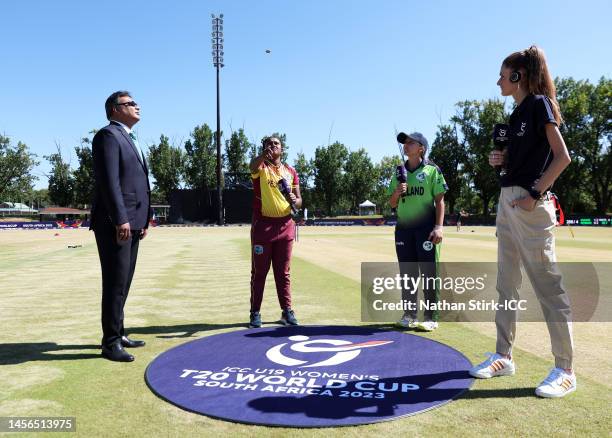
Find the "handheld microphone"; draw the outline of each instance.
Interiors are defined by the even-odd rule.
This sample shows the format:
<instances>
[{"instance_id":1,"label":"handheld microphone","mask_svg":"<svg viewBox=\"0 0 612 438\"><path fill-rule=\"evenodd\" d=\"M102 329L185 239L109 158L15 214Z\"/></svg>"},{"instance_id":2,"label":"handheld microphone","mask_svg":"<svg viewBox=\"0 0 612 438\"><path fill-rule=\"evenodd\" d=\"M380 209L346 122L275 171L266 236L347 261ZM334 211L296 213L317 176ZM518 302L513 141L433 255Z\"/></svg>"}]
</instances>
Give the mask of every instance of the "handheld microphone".
<instances>
[{"instance_id":1,"label":"handheld microphone","mask_svg":"<svg viewBox=\"0 0 612 438\"><path fill-rule=\"evenodd\" d=\"M398 182L398 184L405 183L407 182L407 172L404 164L396 166L396 178ZM406 193L402 193L401 195L402 201L403 202L405 202Z\"/></svg>"},{"instance_id":2,"label":"handheld microphone","mask_svg":"<svg viewBox=\"0 0 612 438\"><path fill-rule=\"evenodd\" d=\"M289 198L289 194L291 193L291 189L287 181L283 178L281 178L278 182L277 186L279 190L290 204L292 213L293 215L297 215L298 211L298 210L295 206L293 201Z\"/></svg>"},{"instance_id":3,"label":"handheld microphone","mask_svg":"<svg viewBox=\"0 0 612 438\"><path fill-rule=\"evenodd\" d=\"M508 145L510 140L509 136L509 132L510 128L508 124L500 124L502 123L494 125L493 136L493 142L495 150L500 151L504 151ZM495 166L496 169L500 174L504 173L502 166Z\"/></svg>"}]
</instances>

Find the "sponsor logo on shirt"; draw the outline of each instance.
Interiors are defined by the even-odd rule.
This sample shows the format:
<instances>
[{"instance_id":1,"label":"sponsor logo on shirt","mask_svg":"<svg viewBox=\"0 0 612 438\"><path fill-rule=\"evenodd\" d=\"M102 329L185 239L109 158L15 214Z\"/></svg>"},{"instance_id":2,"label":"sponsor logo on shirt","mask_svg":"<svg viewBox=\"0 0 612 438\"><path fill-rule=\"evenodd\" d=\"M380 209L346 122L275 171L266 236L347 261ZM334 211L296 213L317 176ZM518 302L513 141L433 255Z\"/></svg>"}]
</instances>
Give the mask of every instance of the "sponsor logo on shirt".
<instances>
[{"instance_id":1,"label":"sponsor logo on shirt","mask_svg":"<svg viewBox=\"0 0 612 438\"><path fill-rule=\"evenodd\" d=\"M520 136L522 137L525 133L526 126L527 124L526 122L522 122L521 125L520 130L522 130L515 135Z\"/></svg>"}]
</instances>

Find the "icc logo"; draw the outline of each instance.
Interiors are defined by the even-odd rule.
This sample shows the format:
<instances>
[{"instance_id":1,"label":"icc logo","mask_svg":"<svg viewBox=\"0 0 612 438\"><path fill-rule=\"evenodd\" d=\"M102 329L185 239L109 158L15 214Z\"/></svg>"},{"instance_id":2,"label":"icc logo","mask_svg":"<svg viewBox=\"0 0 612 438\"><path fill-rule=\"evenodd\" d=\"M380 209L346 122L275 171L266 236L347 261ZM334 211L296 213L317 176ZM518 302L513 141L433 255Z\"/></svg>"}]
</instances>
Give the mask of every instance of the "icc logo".
<instances>
[{"instance_id":1,"label":"icc logo","mask_svg":"<svg viewBox=\"0 0 612 438\"><path fill-rule=\"evenodd\" d=\"M315 363L308 364L308 361L295 359L284 355L281 351L288 343L283 343L270 348L266 353L266 357L273 362L283 365L290 366L310 367L329 366L336 365L347 362L357 357L363 348L375 347L391 343L394 341L371 341L356 343L338 339L324 339L310 340L308 336L298 335L287 338L291 341L296 341L288 349L303 353L316 353L327 352L334 353L331 357ZM331 347L320 346L320 344L327 344ZM313 344L319 344L319 346L310 346Z\"/></svg>"}]
</instances>

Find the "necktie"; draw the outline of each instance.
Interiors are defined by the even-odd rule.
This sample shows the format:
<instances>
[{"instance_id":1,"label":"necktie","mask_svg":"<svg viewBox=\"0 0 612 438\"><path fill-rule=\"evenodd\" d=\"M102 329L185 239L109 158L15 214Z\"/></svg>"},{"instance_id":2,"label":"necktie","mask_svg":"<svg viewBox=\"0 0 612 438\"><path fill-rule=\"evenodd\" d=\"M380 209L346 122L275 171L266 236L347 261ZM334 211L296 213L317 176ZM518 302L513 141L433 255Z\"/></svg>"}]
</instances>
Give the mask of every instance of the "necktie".
<instances>
[{"instance_id":1,"label":"necktie","mask_svg":"<svg viewBox=\"0 0 612 438\"><path fill-rule=\"evenodd\" d=\"M145 160L144 154L142 151L139 146L138 140L133 132L130 132L129 135L133 142L136 148L137 152L139 152L139 158L144 164Z\"/></svg>"}]
</instances>

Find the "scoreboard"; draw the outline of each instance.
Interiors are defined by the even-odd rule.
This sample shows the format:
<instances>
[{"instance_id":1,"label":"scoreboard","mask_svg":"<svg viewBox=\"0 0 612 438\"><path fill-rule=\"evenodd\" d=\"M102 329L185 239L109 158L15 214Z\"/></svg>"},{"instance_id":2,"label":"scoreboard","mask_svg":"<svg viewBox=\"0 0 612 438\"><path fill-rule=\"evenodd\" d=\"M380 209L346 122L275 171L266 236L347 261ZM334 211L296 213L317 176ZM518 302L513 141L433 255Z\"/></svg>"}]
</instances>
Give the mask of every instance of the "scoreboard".
<instances>
[{"instance_id":1,"label":"scoreboard","mask_svg":"<svg viewBox=\"0 0 612 438\"><path fill-rule=\"evenodd\" d=\"M577 216L566 218L566 224L574 226L612 226L612 217L607 217L603 216L597 217Z\"/></svg>"}]
</instances>

